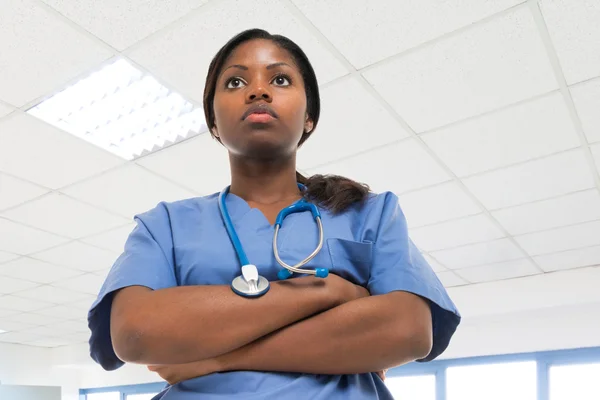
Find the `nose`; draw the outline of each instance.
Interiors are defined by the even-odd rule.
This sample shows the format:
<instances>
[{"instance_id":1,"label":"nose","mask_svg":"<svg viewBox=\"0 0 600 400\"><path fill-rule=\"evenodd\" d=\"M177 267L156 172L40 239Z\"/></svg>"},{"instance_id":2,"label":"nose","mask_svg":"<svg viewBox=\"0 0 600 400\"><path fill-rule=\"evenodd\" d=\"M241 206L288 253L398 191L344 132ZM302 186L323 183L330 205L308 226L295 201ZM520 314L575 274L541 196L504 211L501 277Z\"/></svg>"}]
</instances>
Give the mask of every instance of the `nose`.
<instances>
[{"instance_id":1,"label":"nose","mask_svg":"<svg viewBox=\"0 0 600 400\"><path fill-rule=\"evenodd\" d=\"M247 102L251 102L259 100L263 100L269 102L272 100L272 96L269 90L267 85L262 84L258 84L249 88L247 95Z\"/></svg>"}]
</instances>

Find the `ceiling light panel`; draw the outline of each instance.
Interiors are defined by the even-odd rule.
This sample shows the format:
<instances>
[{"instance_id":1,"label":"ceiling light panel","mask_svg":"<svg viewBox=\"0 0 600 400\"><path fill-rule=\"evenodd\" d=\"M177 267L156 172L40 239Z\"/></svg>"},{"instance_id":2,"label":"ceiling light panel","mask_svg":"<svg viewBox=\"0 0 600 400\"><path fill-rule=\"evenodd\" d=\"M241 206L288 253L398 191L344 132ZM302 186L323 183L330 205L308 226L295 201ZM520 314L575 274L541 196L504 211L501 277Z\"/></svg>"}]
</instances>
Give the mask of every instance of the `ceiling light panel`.
<instances>
[{"instance_id":1,"label":"ceiling light panel","mask_svg":"<svg viewBox=\"0 0 600 400\"><path fill-rule=\"evenodd\" d=\"M131 160L158 150L199 134L206 129L202 110L158 82L154 77L137 69L125 60L120 59L83 79L29 110L28 113L127 160Z\"/></svg>"}]
</instances>

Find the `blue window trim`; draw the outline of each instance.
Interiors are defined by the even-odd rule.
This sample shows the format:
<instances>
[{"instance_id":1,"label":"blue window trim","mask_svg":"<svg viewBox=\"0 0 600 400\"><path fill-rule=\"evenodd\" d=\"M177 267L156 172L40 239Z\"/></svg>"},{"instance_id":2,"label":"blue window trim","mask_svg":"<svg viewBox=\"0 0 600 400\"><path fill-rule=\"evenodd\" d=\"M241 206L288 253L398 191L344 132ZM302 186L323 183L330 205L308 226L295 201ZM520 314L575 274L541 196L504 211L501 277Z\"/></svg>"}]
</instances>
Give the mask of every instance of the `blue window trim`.
<instances>
[{"instance_id":1,"label":"blue window trim","mask_svg":"<svg viewBox=\"0 0 600 400\"><path fill-rule=\"evenodd\" d=\"M120 400L126 400L126 395L136 394L155 393L159 393L168 385L164 382L157 382L155 383L151 383L131 385L119 386L103 387L99 388L79 389L79 396L80 400L86 400L86 395L94 393L115 392L120 392Z\"/></svg>"},{"instance_id":2,"label":"blue window trim","mask_svg":"<svg viewBox=\"0 0 600 400\"><path fill-rule=\"evenodd\" d=\"M405 376L426 375L436 375L436 400L446 400L446 371L448 367L516 362L535 361L537 366L537 400L549 400L549 370L551 366L593 363L600 363L600 347L591 347L573 349L499 355L483 356L437 360L426 363L412 363L389 370L387 374L388 378Z\"/></svg>"},{"instance_id":3,"label":"blue window trim","mask_svg":"<svg viewBox=\"0 0 600 400\"><path fill-rule=\"evenodd\" d=\"M470 365L533 361L537 362L538 394L537 400L549 400L549 383L548 378L550 366L565 365L600 362L600 347L574 349L524 353L460 358L437 360L425 363L412 363L389 370L387 374L388 378L403 376L426 375L436 375L436 400L446 400L446 371L449 367ZM163 390L167 384L162 382L135 385L118 386L88 389L80 389L80 400L86 400L86 394L105 392L120 392L122 400L126 400L126 394L158 393Z\"/></svg>"}]
</instances>

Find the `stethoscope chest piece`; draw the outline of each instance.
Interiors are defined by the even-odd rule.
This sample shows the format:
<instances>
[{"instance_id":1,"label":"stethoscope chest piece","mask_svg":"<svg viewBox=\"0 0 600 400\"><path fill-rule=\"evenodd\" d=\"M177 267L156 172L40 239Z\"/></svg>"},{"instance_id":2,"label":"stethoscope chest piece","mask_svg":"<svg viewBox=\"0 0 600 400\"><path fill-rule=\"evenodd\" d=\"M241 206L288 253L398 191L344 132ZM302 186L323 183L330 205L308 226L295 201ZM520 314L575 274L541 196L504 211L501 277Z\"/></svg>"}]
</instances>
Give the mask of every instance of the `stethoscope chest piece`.
<instances>
[{"instance_id":1,"label":"stethoscope chest piece","mask_svg":"<svg viewBox=\"0 0 600 400\"><path fill-rule=\"evenodd\" d=\"M237 294L244 297L259 297L263 295L268 291L270 286L268 280L262 276L260 277L256 286L256 290L252 290L249 285L242 276L238 276L232 281L231 286L232 290Z\"/></svg>"},{"instance_id":2,"label":"stethoscope chest piece","mask_svg":"<svg viewBox=\"0 0 600 400\"><path fill-rule=\"evenodd\" d=\"M242 275L239 276L233 279L231 286L232 290L237 294L244 297L259 297L265 294L269 290L270 286L269 281L265 278L259 275L256 265L248 264L242 267Z\"/></svg>"}]
</instances>

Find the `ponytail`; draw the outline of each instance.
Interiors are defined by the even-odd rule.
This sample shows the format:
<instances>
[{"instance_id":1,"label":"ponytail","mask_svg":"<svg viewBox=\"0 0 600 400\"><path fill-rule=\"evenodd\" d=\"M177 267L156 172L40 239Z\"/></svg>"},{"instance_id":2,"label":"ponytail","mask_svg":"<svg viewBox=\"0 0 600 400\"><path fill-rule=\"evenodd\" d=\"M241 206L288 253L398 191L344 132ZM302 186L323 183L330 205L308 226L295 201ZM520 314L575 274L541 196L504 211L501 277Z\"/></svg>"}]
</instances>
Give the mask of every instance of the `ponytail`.
<instances>
[{"instance_id":1,"label":"ponytail","mask_svg":"<svg viewBox=\"0 0 600 400\"><path fill-rule=\"evenodd\" d=\"M306 186L306 191L303 193L305 198L312 201L336 214L342 213L350 207L356 204L362 205L367 198L370 191L368 186L344 177L335 175L314 175L308 178L296 171L296 176L297 182Z\"/></svg>"}]
</instances>

